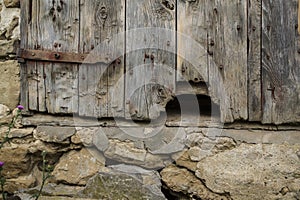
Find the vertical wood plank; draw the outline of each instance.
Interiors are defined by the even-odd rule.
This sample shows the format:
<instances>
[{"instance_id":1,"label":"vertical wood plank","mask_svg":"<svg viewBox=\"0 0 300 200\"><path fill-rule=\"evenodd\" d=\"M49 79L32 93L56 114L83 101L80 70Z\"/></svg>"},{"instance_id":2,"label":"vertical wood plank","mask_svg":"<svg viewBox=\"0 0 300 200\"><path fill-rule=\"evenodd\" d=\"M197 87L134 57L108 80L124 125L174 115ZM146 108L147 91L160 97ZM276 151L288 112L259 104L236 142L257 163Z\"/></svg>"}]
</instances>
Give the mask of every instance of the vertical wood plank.
<instances>
[{"instance_id":1,"label":"vertical wood plank","mask_svg":"<svg viewBox=\"0 0 300 200\"><path fill-rule=\"evenodd\" d=\"M263 48L262 56L263 66L263 115L263 123L275 123L275 124L300 122L300 108L299 104L300 100L300 56L299 52L300 46L300 42L299 34L295 27L297 23L297 14L298 0L283 1L275 0L276 1L267 0L263 0L263 36L262 40Z\"/></svg>"},{"instance_id":2,"label":"vertical wood plank","mask_svg":"<svg viewBox=\"0 0 300 200\"><path fill-rule=\"evenodd\" d=\"M20 47L25 49L28 45L28 31L29 23L31 23L31 4L32 0L27 0L29 1L22 1L20 2L21 6L21 14L20 12L21 17L21 21L20 28L22 32L21 42ZM21 90L20 100L20 104L24 106L24 110L27 111L29 110L29 93L27 77L27 65L25 64L21 64L20 72Z\"/></svg>"},{"instance_id":3,"label":"vertical wood plank","mask_svg":"<svg viewBox=\"0 0 300 200\"><path fill-rule=\"evenodd\" d=\"M123 53L124 55L125 24L125 0L109 0L95 1L81 0L81 13L80 18L81 24L80 33L80 52L85 53L89 53L97 55L104 55L115 61L109 65L105 64L86 65L86 64L81 65L79 69L79 114L84 116L107 117L124 117L124 60Z\"/></svg>"},{"instance_id":4,"label":"vertical wood plank","mask_svg":"<svg viewBox=\"0 0 300 200\"><path fill-rule=\"evenodd\" d=\"M248 93L249 91L248 97L249 121L261 121L262 117L262 108L261 85L261 33L262 5L261 0L248 0L248 40L249 38L248 45L248 79L249 83L248 88Z\"/></svg>"},{"instance_id":5,"label":"vertical wood plank","mask_svg":"<svg viewBox=\"0 0 300 200\"><path fill-rule=\"evenodd\" d=\"M35 15L36 21L32 26L37 26L37 31L32 31L35 35L32 39L32 44L35 40L35 49L48 50L63 52L78 52L79 38L79 0L53 0L42 1L34 0L37 8L37 11ZM50 113L70 113L77 112L78 108L77 96L78 94L78 66L73 64L47 63L37 62L37 71L41 73L43 70L43 75L39 74L38 76L42 82L37 87L39 92L38 97L41 106L40 111L46 110ZM46 85L43 87L42 81ZM44 109L42 105L47 105Z\"/></svg>"},{"instance_id":6,"label":"vertical wood plank","mask_svg":"<svg viewBox=\"0 0 300 200\"><path fill-rule=\"evenodd\" d=\"M176 43L175 38L175 32L176 6L175 1L171 0L159 1L161 0L133 0L127 1L126 10L126 49L127 53L126 60L126 83L125 90L126 110L125 117L137 120L144 120L157 118L164 109L165 105L172 97L175 92L175 54L174 56Z\"/></svg>"},{"instance_id":7,"label":"vertical wood plank","mask_svg":"<svg viewBox=\"0 0 300 200\"><path fill-rule=\"evenodd\" d=\"M221 119L225 122L232 122L235 120L248 120L248 115L247 68L247 2L238 0L228 1L214 0L209 2L209 19L208 41L213 41L213 45L209 45L209 71L210 91L213 99L216 103L216 99L220 98L218 94L221 94L223 89L227 95L221 97Z\"/></svg>"},{"instance_id":8,"label":"vertical wood plank","mask_svg":"<svg viewBox=\"0 0 300 200\"><path fill-rule=\"evenodd\" d=\"M206 77L208 76L207 51L207 9L206 4L207 0L187 1L177 0L177 30L180 35L178 38L177 45L179 54L177 58L177 70L178 72L177 81L191 81L197 83L203 81L205 76L206 81L208 81ZM198 45L201 46L202 52L198 52L199 48L194 49L192 48ZM203 72L204 74L199 73Z\"/></svg>"}]
</instances>

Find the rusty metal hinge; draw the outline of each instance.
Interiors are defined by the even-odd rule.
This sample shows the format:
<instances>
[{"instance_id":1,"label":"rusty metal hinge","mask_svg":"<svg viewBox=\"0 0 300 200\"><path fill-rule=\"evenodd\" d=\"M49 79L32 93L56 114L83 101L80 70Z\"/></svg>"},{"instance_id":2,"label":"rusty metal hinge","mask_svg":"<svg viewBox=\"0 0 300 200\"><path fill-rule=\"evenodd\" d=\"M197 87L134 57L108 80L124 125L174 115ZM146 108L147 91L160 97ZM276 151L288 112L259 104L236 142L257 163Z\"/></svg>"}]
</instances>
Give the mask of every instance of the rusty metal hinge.
<instances>
[{"instance_id":1,"label":"rusty metal hinge","mask_svg":"<svg viewBox=\"0 0 300 200\"><path fill-rule=\"evenodd\" d=\"M111 58L106 57L102 57L98 55L93 55L92 53L88 54L78 53L63 52L59 52L43 50L22 49L18 49L17 55L19 63L25 63L27 59L28 60L37 61L54 62L67 63L82 64L82 63L86 64L90 64L101 63L108 64L112 62Z\"/></svg>"}]
</instances>

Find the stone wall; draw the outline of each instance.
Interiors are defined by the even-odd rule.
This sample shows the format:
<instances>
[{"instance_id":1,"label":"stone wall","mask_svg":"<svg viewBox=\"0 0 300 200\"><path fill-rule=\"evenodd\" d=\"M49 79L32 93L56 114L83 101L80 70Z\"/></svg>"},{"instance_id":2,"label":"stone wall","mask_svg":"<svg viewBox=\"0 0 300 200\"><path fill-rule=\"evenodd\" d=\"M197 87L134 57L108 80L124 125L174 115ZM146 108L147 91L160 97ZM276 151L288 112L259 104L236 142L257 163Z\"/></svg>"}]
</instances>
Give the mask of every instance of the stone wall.
<instances>
[{"instance_id":1,"label":"stone wall","mask_svg":"<svg viewBox=\"0 0 300 200\"><path fill-rule=\"evenodd\" d=\"M0 92L1 94L0 99L0 103L7 105L11 109L15 107L19 100L19 83L19 65L15 59L16 57L16 51L19 43L20 35L19 20L20 22L20 6L19 1L13 0L0 0L0 11L1 15L0 22L0 80Z\"/></svg>"},{"instance_id":2,"label":"stone wall","mask_svg":"<svg viewBox=\"0 0 300 200\"><path fill-rule=\"evenodd\" d=\"M7 180L5 190L11 194L17 195L23 199L29 199L31 195L37 191L41 183L42 173L42 160L41 153L46 150L48 163L55 167L52 176L48 181L43 192L43 199L177 199L250 199L300 199L300 126L280 126L240 123L211 128L206 126L200 127L180 127L175 124L164 125L156 132L155 127L150 127L145 124L140 124L135 127L131 127L124 121L105 120L81 119L71 116L55 116L43 114L36 114L31 116L23 115L9 133L10 143L6 143L0 151L0 160L5 162L3 173ZM1 17L0 26L0 94L0 140L1 142L15 113L13 110L19 102L19 66L16 60L16 48L19 43L20 34L19 29L19 0L0 0Z\"/></svg>"}]
</instances>

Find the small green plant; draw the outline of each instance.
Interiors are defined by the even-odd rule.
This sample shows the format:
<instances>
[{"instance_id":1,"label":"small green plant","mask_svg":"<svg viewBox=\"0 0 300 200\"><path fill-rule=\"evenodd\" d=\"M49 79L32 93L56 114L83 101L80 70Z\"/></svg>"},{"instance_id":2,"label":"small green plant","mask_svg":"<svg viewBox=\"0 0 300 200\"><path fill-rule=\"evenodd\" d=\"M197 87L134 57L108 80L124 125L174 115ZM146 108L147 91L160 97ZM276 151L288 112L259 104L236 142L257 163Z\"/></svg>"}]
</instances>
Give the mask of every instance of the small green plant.
<instances>
[{"instance_id":1,"label":"small green plant","mask_svg":"<svg viewBox=\"0 0 300 200\"><path fill-rule=\"evenodd\" d=\"M47 160L46 159L47 152L45 151L44 151L41 153L43 161L42 170L42 183L40 188L37 194L33 195L32 198L35 198L33 199L38 200L40 196L41 195L45 184L47 179L49 179L51 176L51 174L53 170L53 166L49 165Z\"/></svg>"}]
</instances>

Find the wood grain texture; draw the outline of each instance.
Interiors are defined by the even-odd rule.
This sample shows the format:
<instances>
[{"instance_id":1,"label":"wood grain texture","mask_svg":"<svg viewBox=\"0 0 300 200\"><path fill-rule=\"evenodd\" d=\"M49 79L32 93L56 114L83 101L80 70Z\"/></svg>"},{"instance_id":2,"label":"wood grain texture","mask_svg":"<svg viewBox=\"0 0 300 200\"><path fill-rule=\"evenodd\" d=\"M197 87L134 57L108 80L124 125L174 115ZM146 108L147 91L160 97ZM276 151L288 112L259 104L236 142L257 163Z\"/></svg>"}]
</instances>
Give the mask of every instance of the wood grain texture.
<instances>
[{"instance_id":1,"label":"wood grain texture","mask_svg":"<svg viewBox=\"0 0 300 200\"><path fill-rule=\"evenodd\" d=\"M157 118L164 109L165 105L172 97L175 92L175 49L176 44L175 37L175 19L176 3L172 0L133 0L127 1L126 10L126 49L127 53L126 60L126 84L125 89L126 109L125 118L132 118L136 120L147 120ZM165 32L159 28L169 29ZM152 30L147 29L152 27Z\"/></svg>"},{"instance_id":2,"label":"wood grain texture","mask_svg":"<svg viewBox=\"0 0 300 200\"><path fill-rule=\"evenodd\" d=\"M22 34L20 48L26 48L28 44L28 27L30 22L31 24L31 11L30 13L31 5L31 0L27 0L29 1L22 1L20 2L21 10L21 14L20 12L21 18L20 29L22 32ZM21 84L20 91L21 89L20 98L20 104L24 106L24 110L28 112L29 110L28 101L29 103L29 91L27 79L27 65L25 64L21 64L20 73L20 80Z\"/></svg>"},{"instance_id":3,"label":"wood grain texture","mask_svg":"<svg viewBox=\"0 0 300 200\"><path fill-rule=\"evenodd\" d=\"M262 8L262 4L261 0L248 0L248 103L249 121L261 121L262 117L262 108L261 85L261 58L262 60L261 53L261 35L262 29L261 31Z\"/></svg>"},{"instance_id":4,"label":"wood grain texture","mask_svg":"<svg viewBox=\"0 0 300 200\"><path fill-rule=\"evenodd\" d=\"M177 29L179 34L177 44L178 42L177 70L178 72L177 81L190 81L198 83L204 81L208 81L207 47L208 42L207 39L207 0L198 0L194 1L178 0L177 3Z\"/></svg>"},{"instance_id":5,"label":"wood grain texture","mask_svg":"<svg viewBox=\"0 0 300 200\"><path fill-rule=\"evenodd\" d=\"M300 100L300 52L299 54L300 42L299 34L295 26L297 23L297 14L298 0L283 1L275 0L276 1L263 0L263 34L262 41L263 47L262 51L263 73L263 119L263 123L275 123L275 124L300 122L300 108L299 104Z\"/></svg>"},{"instance_id":6,"label":"wood grain texture","mask_svg":"<svg viewBox=\"0 0 300 200\"><path fill-rule=\"evenodd\" d=\"M81 22L80 33L80 53L87 53L91 52L90 59L96 55L106 56L114 61L110 64L81 65L79 69L79 114L83 116L106 117L124 117L124 58L125 22L125 0L106 0L96 1L82 0L81 5L80 24Z\"/></svg>"},{"instance_id":7,"label":"wood grain texture","mask_svg":"<svg viewBox=\"0 0 300 200\"><path fill-rule=\"evenodd\" d=\"M32 0L31 7L30 9L32 14L29 29L27 48L32 49L49 50L61 52L78 52L79 34L79 0L62 0L44 1ZM63 64L39 62L33 62L29 61L27 65L29 92L29 108L32 110L43 111L47 111L50 113L70 113L77 112L78 103L76 102L78 93L77 89L78 81L78 66L73 64Z\"/></svg>"},{"instance_id":8,"label":"wood grain texture","mask_svg":"<svg viewBox=\"0 0 300 200\"><path fill-rule=\"evenodd\" d=\"M248 120L248 115L247 68L247 2L238 0L228 1L215 0L213 1L209 1L209 14L208 21L209 19L208 40L215 42L209 46L209 75L210 93L215 103L219 98L222 116L221 117L222 121L227 122L232 122L235 120Z\"/></svg>"}]
</instances>

